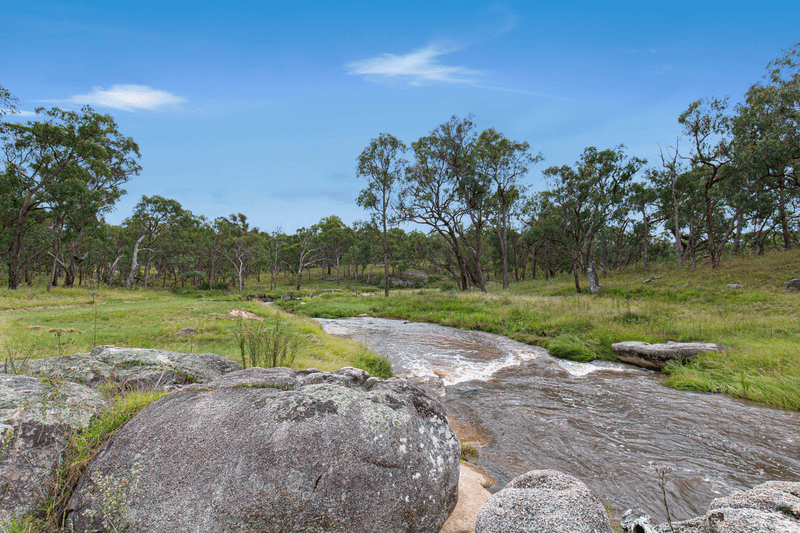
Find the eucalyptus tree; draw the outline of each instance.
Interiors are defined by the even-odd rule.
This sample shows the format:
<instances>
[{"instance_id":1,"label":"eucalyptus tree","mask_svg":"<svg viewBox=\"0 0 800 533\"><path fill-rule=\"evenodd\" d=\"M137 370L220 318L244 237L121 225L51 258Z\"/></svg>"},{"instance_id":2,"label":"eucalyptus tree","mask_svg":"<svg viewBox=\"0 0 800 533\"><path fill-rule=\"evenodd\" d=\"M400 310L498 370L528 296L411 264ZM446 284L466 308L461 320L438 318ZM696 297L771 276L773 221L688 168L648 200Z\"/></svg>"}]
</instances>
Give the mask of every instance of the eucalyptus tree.
<instances>
[{"instance_id":1,"label":"eucalyptus tree","mask_svg":"<svg viewBox=\"0 0 800 533\"><path fill-rule=\"evenodd\" d=\"M238 291L241 296L243 290L244 279L248 266L248 262L252 259L255 242L253 238L257 233L257 227L254 233L250 232L249 224L245 215L239 214L231 214L228 218L220 217L214 220L213 227L218 236L217 243L218 251L233 267L236 273L238 282Z\"/></svg>"},{"instance_id":2,"label":"eucalyptus tree","mask_svg":"<svg viewBox=\"0 0 800 533\"><path fill-rule=\"evenodd\" d=\"M551 199L561 215L562 225L561 230L569 243L576 292L581 293L579 273L588 266L593 243L596 235L610 219L618 217L620 210L625 209L625 199L628 193L629 184L646 161L636 157L626 158L623 150L624 146L620 145L616 148L599 151L594 147L587 147L575 166L550 167L543 172L552 185Z\"/></svg>"},{"instance_id":3,"label":"eucalyptus tree","mask_svg":"<svg viewBox=\"0 0 800 533\"><path fill-rule=\"evenodd\" d=\"M45 201L54 194L54 185L68 179L78 180L107 193L104 202L109 206L123 191L118 187L141 170L136 160L139 156L138 146L133 140L120 134L112 117L96 113L89 107L84 107L81 112L66 111L56 108L48 110L39 107L36 112L44 117L43 121L29 121L25 124L4 122L0 124L0 140L3 144L3 168L0 189L9 193L11 198L3 207L10 211L11 241L8 254L8 287L15 290L19 283L19 258L26 219L31 212L45 208Z\"/></svg>"},{"instance_id":4,"label":"eucalyptus tree","mask_svg":"<svg viewBox=\"0 0 800 533\"><path fill-rule=\"evenodd\" d=\"M394 222L394 214L397 204L397 193L407 162L401 157L407 148L402 142L390 134L381 133L378 138L372 139L358 158L357 173L359 177L365 177L368 181L367 188L362 190L357 199L357 204L371 211L371 218L374 224L382 229L381 245L383 250L384 278L384 293L387 298L389 294L389 280L388 271L389 265L387 231L388 226Z\"/></svg>"},{"instance_id":5,"label":"eucalyptus tree","mask_svg":"<svg viewBox=\"0 0 800 533\"><path fill-rule=\"evenodd\" d=\"M297 281L296 290L300 290L303 277L303 271L315 263L320 248L319 235L319 225L313 225L308 228L303 227L297 229L295 234L289 238L289 242L294 255L297 267Z\"/></svg>"},{"instance_id":6,"label":"eucalyptus tree","mask_svg":"<svg viewBox=\"0 0 800 533\"><path fill-rule=\"evenodd\" d=\"M706 171L694 174L702 179L700 183L704 205L704 220L710 261L712 268L719 268L722 251L734 231L747 202L746 173L734 162L734 150L732 135L732 118L727 109L727 99L696 100L679 116L679 122L684 128L684 135L688 138L691 145L688 155L682 157L690 162L692 167L702 167ZM720 225L720 216L724 222Z\"/></svg>"},{"instance_id":7,"label":"eucalyptus tree","mask_svg":"<svg viewBox=\"0 0 800 533\"><path fill-rule=\"evenodd\" d=\"M429 134L412 144L415 158L414 163L406 169L399 209L405 220L428 226L445 241L452 250L458 269L458 274L461 290L467 290L472 284L485 291L485 281L481 265L483 232L488 214L490 187L488 179L475 171L475 148L477 137L471 115L463 120L453 116L449 121L440 125Z\"/></svg>"},{"instance_id":8,"label":"eucalyptus tree","mask_svg":"<svg viewBox=\"0 0 800 533\"><path fill-rule=\"evenodd\" d=\"M628 201L632 207L637 211L641 217L642 229L642 253L643 269L646 273L649 269L649 249L653 219L656 214L656 191L646 182L633 182L630 186ZM648 177L652 174L653 170L647 170Z\"/></svg>"},{"instance_id":9,"label":"eucalyptus tree","mask_svg":"<svg viewBox=\"0 0 800 533\"><path fill-rule=\"evenodd\" d=\"M480 133L475 149L476 171L490 181L493 191L496 208L495 230L498 235L503 266L503 289L509 286L508 267L508 244L509 212L518 201L526 188L521 182L527 173L530 166L540 162L544 159L541 153L534 156L530 152L530 145L526 142L511 141L491 128Z\"/></svg>"},{"instance_id":10,"label":"eucalyptus tree","mask_svg":"<svg viewBox=\"0 0 800 533\"><path fill-rule=\"evenodd\" d=\"M753 175L754 180L761 182L758 188L778 200L775 206L776 220L780 226L784 248L789 248L792 244L789 220L792 214L789 208L800 190L800 42L768 65L764 79L749 88L744 104L737 107L737 115L733 118L734 154L737 165Z\"/></svg>"},{"instance_id":11,"label":"eucalyptus tree","mask_svg":"<svg viewBox=\"0 0 800 533\"><path fill-rule=\"evenodd\" d=\"M341 280L340 269L342 256L349 246L353 238L353 230L346 226L336 214L322 219L318 224L320 232L320 242L321 246L329 260L328 265L328 274L330 275L331 264L335 261L337 285L339 285ZM386 241L386 234L383 235L382 244ZM384 246L384 256L386 256L386 249Z\"/></svg>"},{"instance_id":12,"label":"eucalyptus tree","mask_svg":"<svg viewBox=\"0 0 800 533\"><path fill-rule=\"evenodd\" d=\"M0 87L0 116L7 114L17 114L16 104L18 99L11 94L8 90L1 86Z\"/></svg>"},{"instance_id":13,"label":"eucalyptus tree","mask_svg":"<svg viewBox=\"0 0 800 533\"><path fill-rule=\"evenodd\" d=\"M131 255L131 266L129 275L126 281L126 288L130 290L139 267L138 255L141 250L146 251L144 279L144 287L147 288L149 275L153 254L160 250L155 247L160 244L162 238L185 213L180 203L173 199L167 199L158 195L150 197L144 196L137 204L131 217L127 218L123 223L133 237L137 236L133 245ZM145 248L140 248L143 243Z\"/></svg>"}]
</instances>

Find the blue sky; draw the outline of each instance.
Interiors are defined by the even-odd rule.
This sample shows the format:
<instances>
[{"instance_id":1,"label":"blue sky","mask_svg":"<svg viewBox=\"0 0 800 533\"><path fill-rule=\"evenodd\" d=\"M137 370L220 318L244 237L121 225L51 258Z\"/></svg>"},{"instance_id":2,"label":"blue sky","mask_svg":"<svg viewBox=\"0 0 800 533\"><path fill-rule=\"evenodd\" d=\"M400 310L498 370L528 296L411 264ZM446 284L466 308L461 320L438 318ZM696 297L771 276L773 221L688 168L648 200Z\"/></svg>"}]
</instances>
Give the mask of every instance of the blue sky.
<instances>
[{"instance_id":1,"label":"blue sky","mask_svg":"<svg viewBox=\"0 0 800 533\"><path fill-rule=\"evenodd\" d=\"M625 144L628 152L656 164L660 147L673 146L680 129L676 118L697 98L730 96L735 103L764 74L767 63L800 40L800 9L796 1L747 2L620 2L608 5L592 2L434 2L172 2L44 1L7 2L0 11L0 84L18 98L21 111L52 105L76 109L85 103L114 116L121 130L141 146L143 173L126 184L127 193L106 220L120 224L143 194L176 198L188 210L212 218L242 211L254 225L269 232L280 226L288 233L335 213L349 224L367 216L354 202L365 182L355 176L356 159L372 138L386 131L410 144L453 116L473 113L478 129L493 128L542 152L546 161L533 168L527 180L534 190L546 188L540 172L549 165L573 164L588 145L603 149Z\"/></svg>"}]
</instances>

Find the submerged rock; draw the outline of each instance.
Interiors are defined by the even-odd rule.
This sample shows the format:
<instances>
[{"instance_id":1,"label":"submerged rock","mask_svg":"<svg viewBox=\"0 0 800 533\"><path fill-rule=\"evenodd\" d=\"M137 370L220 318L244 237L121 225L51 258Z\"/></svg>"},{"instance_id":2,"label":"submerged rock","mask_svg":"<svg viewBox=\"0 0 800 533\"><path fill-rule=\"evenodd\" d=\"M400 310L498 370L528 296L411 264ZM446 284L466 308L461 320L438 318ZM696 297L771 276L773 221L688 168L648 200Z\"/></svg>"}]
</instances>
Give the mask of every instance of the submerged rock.
<instances>
[{"instance_id":1,"label":"submerged rock","mask_svg":"<svg viewBox=\"0 0 800 533\"><path fill-rule=\"evenodd\" d=\"M613 533L603 505L587 486L572 476L553 470L539 470L529 472L514 479L503 489L492 496L479 512L475 527L475 533L523 533L536 532L559 533Z\"/></svg>"},{"instance_id":2,"label":"submerged rock","mask_svg":"<svg viewBox=\"0 0 800 533\"><path fill-rule=\"evenodd\" d=\"M98 392L86 386L70 382L42 381L29 376L0 374L0 522L31 512L44 502L55 469L61 461L67 441L72 433L87 428L93 416L107 405L107 400Z\"/></svg>"},{"instance_id":3,"label":"submerged rock","mask_svg":"<svg viewBox=\"0 0 800 533\"><path fill-rule=\"evenodd\" d=\"M653 344L637 341L626 341L612 344L612 349L615 353L619 361L630 364L654 370L661 370L669 364L674 363L683 363L693 360L697 355L712 351L722 351L729 348L721 344L693 342L688 343L676 342L671 342L660 344Z\"/></svg>"},{"instance_id":4,"label":"submerged rock","mask_svg":"<svg viewBox=\"0 0 800 533\"><path fill-rule=\"evenodd\" d=\"M174 392L149 406L121 429L93 459L82 478L69 505L69 520L76 533L83 533L101 527L98 519L89 515L100 508L102 499L96 496L98 475L130 484L125 517L132 530L155 533L310 532L437 533L457 503L460 446L447 421L442 405L405 380L371 378L366 372L349 367L332 373L310 370L298 372L284 368L267 369L255 368L233 372L205 386L198 385Z\"/></svg>"},{"instance_id":5,"label":"submerged rock","mask_svg":"<svg viewBox=\"0 0 800 533\"><path fill-rule=\"evenodd\" d=\"M149 388L168 388L172 386L206 382L214 380L229 372L241 369L241 365L217 355L209 353L183 353L152 349L117 347L108 345L95 347L91 352L28 361L27 374L39 377L53 377L85 384L95 387L102 385L113 385L128 389Z\"/></svg>"},{"instance_id":6,"label":"submerged rock","mask_svg":"<svg viewBox=\"0 0 800 533\"><path fill-rule=\"evenodd\" d=\"M800 482L770 481L746 491L713 500L707 513L703 516L685 521L661 524L655 529L659 533L760 533L767 532L800 533Z\"/></svg>"}]
</instances>

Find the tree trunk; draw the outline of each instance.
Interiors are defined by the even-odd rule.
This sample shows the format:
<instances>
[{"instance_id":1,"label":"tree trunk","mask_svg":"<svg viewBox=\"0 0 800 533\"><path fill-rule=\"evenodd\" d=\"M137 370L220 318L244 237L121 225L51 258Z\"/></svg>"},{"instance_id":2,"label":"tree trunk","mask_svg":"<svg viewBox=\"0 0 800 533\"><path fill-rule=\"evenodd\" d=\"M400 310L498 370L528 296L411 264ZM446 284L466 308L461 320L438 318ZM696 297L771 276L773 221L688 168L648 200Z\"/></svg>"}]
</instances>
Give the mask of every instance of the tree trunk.
<instances>
[{"instance_id":1,"label":"tree trunk","mask_svg":"<svg viewBox=\"0 0 800 533\"><path fill-rule=\"evenodd\" d=\"M132 255L131 267L129 275L126 282L126 289L131 290L135 275L138 269L138 254L140 245L146 236L146 234L142 234L137 240L134 245Z\"/></svg>"}]
</instances>

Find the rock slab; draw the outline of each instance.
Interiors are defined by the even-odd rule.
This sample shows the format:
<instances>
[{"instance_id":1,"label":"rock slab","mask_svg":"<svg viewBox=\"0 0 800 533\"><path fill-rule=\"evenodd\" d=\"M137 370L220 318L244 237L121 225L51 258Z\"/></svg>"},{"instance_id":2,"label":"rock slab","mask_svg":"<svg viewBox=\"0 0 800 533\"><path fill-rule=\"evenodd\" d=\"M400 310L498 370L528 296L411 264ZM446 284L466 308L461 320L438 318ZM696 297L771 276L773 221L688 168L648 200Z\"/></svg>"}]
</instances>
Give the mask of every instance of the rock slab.
<instances>
[{"instance_id":1,"label":"rock slab","mask_svg":"<svg viewBox=\"0 0 800 533\"><path fill-rule=\"evenodd\" d=\"M107 400L98 392L86 386L69 382L42 381L29 376L0 374L0 522L32 512L46 499L52 475L62 457L69 436L74 432L87 428L91 420L107 404Z\"/></svg>"},{"instance_id":2,"label":"rock slab","mask_svg":"<svg viewBox=\"0 0 800 533\"><path fill-rule=\"evenodd\" d=\"M587 486L572 476L553 470L535 470L522 475L512 480L504 489L493 495L481 509L476 520L475 533L523 533L536 532L559 533L613 533L603 505Z\"/></svg>"},{"instance_id":3,"label":"rock slab","mask_svg":"<svg viewBox=\"0 0 800 533\"><path fill-rule=\"evenodd\" d=\"M637 341L626 341L612 344L612 349L615 353L619 361L653 370L661 370L669 364L676 363L682 364L692 360L698 355L712 351L723 351L729 347L714 343L705 343L693 342L689 343L673 342L658 344L653 344Z\"/></svg>"},{"instance_id":4,"label":"rock slab","mask_svg":"<svg viewBox=\"0 0 800 533\"><path fill-rule=\"evenodd\" d=\"M53 377L85 384L93 387L104 386L118 386L126 389L159 388L166 389L179 385L208 382L219 378L225 374L243 368L238 364L215 354L207 353L183 353L152 349L119 347L108 345L95 347L91 352L29 361L26 373L38 377Z\"/></svg>"},{"instance_id":5,"label":"rock slab","mask_svg":"<svg viewBox=\"0 0 800 533\"><path fill-rule=\"evenodd\" d=\"M80 481L69 506L68 522L75 533L85 533L102 526L91 510L100 510L102 499L90 496L99 474L117 480L131 480L124 517L132 531L214 533L343 532L436 533L455 507L458 490L460 446L448 423L441 404L404 380L371 378L366 372L352 368L329 372L254 368L233 372L205 386L196 385L172 393L155 402L126 424L93 459ZM139 469L138 479L131 479L131 472Z\"/></svg>"},{"instance_id":6,"label":"rock slab","mask_svg":"<svg viewBox=\"0 0 800 533\"><path fill-rule=\"evenodd\" d=\"M659 533L763 533L767 532L800 533L800 482L770 481L746 491L713 500L707 513L703 516L685 521L661 524L655 529Z\"/></svg>"}]
</instances>

